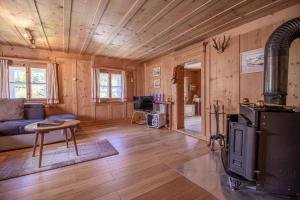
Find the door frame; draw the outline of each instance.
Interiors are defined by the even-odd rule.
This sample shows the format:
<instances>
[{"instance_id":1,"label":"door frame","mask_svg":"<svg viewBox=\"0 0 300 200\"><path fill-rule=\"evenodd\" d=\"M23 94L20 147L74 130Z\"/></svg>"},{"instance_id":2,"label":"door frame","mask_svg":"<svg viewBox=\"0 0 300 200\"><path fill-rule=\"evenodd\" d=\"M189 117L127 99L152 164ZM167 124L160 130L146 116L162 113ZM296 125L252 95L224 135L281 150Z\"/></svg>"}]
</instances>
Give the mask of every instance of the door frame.
<instances>
[{"instance_id":1,"label":"door frame","mask_svg":"<svg viewBox=\"0 0 300 200\"><path fill-rule=\"evenodd\" d=\"M206 126L207 117L209 114L207 111L207 100L209 100L209 91L207 91L207 87L209 88L209 84L207 85L208 81L206 77L209 75L209 70L207 62L207 56L206 52L208 46L206 45L209 43L203 42L202 45L202 49L200 55L199 54L195 56L185 60L181 63L177 63L176 70L176 77L177 79L175 93L175 105L176 115L175 119L176 123L176 131L185 133L181 130L180 129L184 128L184 95L183 97L184 89L184 63L185 63L193 59L199 61L201 64L201 109L200 107L201 113L201 131L200 136L195 138L207 141L209 140L209 134L207 130L207 124ZM209 111L209 107L208 105L208 109ZM182 93L179 92L182 91Z\"/></svg>"}]
</instances>

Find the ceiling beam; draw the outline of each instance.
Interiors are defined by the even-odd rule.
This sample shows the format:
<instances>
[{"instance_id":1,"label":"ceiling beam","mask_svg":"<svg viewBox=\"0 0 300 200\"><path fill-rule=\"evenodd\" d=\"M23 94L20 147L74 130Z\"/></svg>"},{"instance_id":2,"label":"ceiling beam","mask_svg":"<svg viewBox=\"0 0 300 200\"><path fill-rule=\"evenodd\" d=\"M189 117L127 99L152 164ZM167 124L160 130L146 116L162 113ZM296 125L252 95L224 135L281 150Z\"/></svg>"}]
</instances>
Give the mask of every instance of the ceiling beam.
<instances>
[{"instance_id":1,"label":"ceiling beam","mask_svg":"<svg viewBox=\"0 0 300 200\"><path fill-rule=\"evenodd\" d=\"M70 35L71 23L72 10L73 0L63 0L63 51L65 52L69 52Z\"/></svg>"},{"instance_id":2,"label":"ceiling beam","mask_svg":"<svg viewBox=\"0 0 300 200\"><path fill-rule=\"evenodd\" d=\"M96 12L89 26L90 27L91 27L89 32L86 38L83 43L83 46L81 47L80 54L84 54L90 44L90 43L95 32L108 6L109 2L109 0L99 0L97 7Z\"/></svg>"},{"instance_id":3,"label":"ceiling beam","mask_svg":"<svg viewBox=\"0 0 300 200\"><path fill-rule=\"evenodd\" d=\"M174 23L169 26L159 33L149 39L143 43L133 48L125 53L125 57L135 52L141 48L142 47L148 44L154 40L155 39L161 37L161 35L162 35L173 29L181 23L185 21L194 15L205 6L209 4L213 0L209 0L194 9L193 11L185 15L185 16L178 20Z\"/></svg>"},{"instance_id":4,"label":"ceiling beam","mask_svg":"<svg viewBox=\"0 0 300 200\"><path fill-rule=\"evenodd\" d=\"M3 44L4 42L4 44L9 46L13 46L4 36L0 35L0 40L1 42L0 47L2 43Z\"/></svg>"},{"instance_id":5,"label":"ceiling beam","mask_svg":"<svg viewBox=\"0 0 300 200\"><path fill-rule=\"evenodd\" d=\"M129 10L128 11L120 21L118 25L113 29L112 33L110 33L110 35L104 43L104 44L99 47L95 54L97 55L102 53L102 52L111 42L120 32L124 27L138 11L144 4L147 0L136 0Z\"/></svg>"},{"instance_id":6,"label":"ceiling beam","mask_svg":"<svg viewBox=\"0 0 300 200\"><path fill-rule=\"evenodd\" d=\"M43 21L42 21L38 6L38 4L36 0L33 0L35 12L34 13L38 19L40 26L41 32L42 32L47 45L49 50L52 51L52 49L48 40L48 38L46 34Z\"/></svg>"}]
</instances>

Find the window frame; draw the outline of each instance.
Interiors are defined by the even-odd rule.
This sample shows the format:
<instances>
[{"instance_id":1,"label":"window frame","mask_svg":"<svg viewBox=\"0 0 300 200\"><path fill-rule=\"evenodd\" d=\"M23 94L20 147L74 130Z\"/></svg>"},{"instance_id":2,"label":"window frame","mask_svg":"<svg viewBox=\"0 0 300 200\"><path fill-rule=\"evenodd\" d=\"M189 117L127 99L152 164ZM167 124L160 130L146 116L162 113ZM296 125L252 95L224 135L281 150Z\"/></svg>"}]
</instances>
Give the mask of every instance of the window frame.
<instances>
[{"instance_id":1,"label":"window frame","mask_svg":"<svg viewBox=\"0 0 300 200\"><path fill-rule=\"evenodd\" d=\"M9 98L11 98L10 95L10 85L13 84L20 84L25 85L26 88L25 95L27 98L27 88L28 90L27 81L27 72L25 67L24 66L20 66L12 65L14 66L9 66L8 75L9 79L8 77L8 82L9 92L8 90L9 94ZM11 82L10 79L10 68L14 68L12 67L17 68L21 68L25 69L25 82Z\"/></svg>"},{"instance_id":2,"label":"window frame","mask_svg":"<svg viewBox=\"0 0 300 200\"><path fill-rule=\"evenodd\" d=\"M122 101L123 92L123 81L124 77L122 75L122 70L111 70L101 69L100 68L98 78L99 76L98 85L99 89L98 90L98 95L101 102L118 102ZM121 75L121 97L119 98L112 98L112 78L111 80L112 74L117 74ZM106 98L101 98L100 95L100 86L101 88L100 81L100 73L107 73L109 78L108 93L109 93L108 96L110 97Z\"/></svg>"},{"instance_id":3,"label":"window frame","mask_svg":"<svg viewBox=\"0 0 300 200\"><path fill-rule=\"evenodd\" d=\"M118 72L114 72L110 73L110 98L113 100L122 100L123 92L124 92L123 89L123 79L122 72L116 73ZM112 86L112 76L113 74L118 75L122 76L121 77L121 85L119 86ZM119 98L113 98L112 95L112 88L114 87L120 87L121 89L121 97Z\"/></svg>"},{"instance_id":4,"label":"window frame","mask_svg":"<svg viewBox=\"0 0 300 200\"><path fill-rule=\"evenodd\" d=\"M41 101L45 100L46 102L47 98L47 71L46 66L29 66L28 69L28 75L29 83L28 81L29 88L28 86L29 91L28 92L29 96L28 96L30 101ZM45 69L45 83L32 83L31 81L31 77L32 75L31 71L33 68L44 69ZM33 84L39 85L37 84L45 85L46 91L46 97L44 98L32 98L31 89Z\"/></svg>"},{"instance_id":5,"label":"window frame","mask_svg":"<svg viewBox=\"0 0 300 200\"><path fill-rule=\"evenodd\" d=\"M13 63L13 64L8 67L20 67L25 68L26 76L26 84L25 82L26 88L26 101L33 102L46 102L47 100L47 92L45 98L32 98L31 91L32 84L35 84L33 83L31 83L31 69L34 68L45 69L46 73L45 74L45 83L41 83L46 85L46 92L47 90L47 72L46 68L47 68L45 64L28 63L24 64ZM14 82L10 82L10 80L8 80L9 88L11 83L15 83ZM10 94L10 90L9 93L9 98L11 98ZM10 73L10 70L8 70L9 72L7 73ZM36 84L40 84L38 83L34 83Z\"/></svg>"},{"instance_id":6,"label":"window frame","mask_svg":"<svg viewBox=\"0 0 300 200\"><path fill-rule=\"evenodd\" d=\"M107 101L110 100L110 90L111 86L110 79L110 73L106 71L101 70L98 75L99 80L98 83L98 91L97 91L99 94L98 93L99 99ZM104 86L107 87L108 87L108 98L100 97L101 89L100 90L101 86L100 75L102 73L108 74L108 86Z\"/></svg>"}]
</instances>

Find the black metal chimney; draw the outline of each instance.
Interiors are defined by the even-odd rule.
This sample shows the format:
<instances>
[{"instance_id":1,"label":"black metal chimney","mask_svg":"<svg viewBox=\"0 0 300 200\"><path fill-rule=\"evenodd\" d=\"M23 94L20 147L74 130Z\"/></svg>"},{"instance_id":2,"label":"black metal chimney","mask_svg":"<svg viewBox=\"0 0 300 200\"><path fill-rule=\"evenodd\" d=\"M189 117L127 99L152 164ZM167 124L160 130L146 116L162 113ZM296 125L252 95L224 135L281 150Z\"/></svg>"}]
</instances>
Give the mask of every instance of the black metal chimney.
<instances>
[{"instance_id":1,"label":"black metal chimney","mask_svg":"<svg viewBox=\"0 0 300 200\"><path fill-rule=\"evenodd\" d=\"M290 45L294 39L300 37L300 17L294 19L290 20L279 27L274 31L268 40L265 49L265 61L264 84L264 98L266 103L274 104L286 105L286 100L288 81L288 71L289 49Z\"/></svg>"}]
</instances>

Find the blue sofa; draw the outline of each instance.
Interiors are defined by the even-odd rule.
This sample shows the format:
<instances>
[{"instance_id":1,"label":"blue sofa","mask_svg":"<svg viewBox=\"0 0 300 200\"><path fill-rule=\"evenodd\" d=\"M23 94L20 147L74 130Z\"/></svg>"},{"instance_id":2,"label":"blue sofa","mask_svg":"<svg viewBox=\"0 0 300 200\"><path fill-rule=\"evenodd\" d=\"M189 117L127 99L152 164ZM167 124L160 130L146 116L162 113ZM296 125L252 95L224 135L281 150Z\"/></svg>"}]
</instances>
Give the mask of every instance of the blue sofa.
<instances>
[{"instance_id":1,"label":"blue sofa","mask_svg":"<svg viewBox=\"0 0 300 200\"><path fill-rule=\"evenodd\" d=\"M34 133L24 131L24 128L26 125L47 119L55 120L66 119L76 119L76 115L70 114L54 115L46 117L45 109L45 105L41 103L24 103L24 119L20 120L0 121L0 151L2 151L21 148L33 146L34 137ZM65 139L61 131L57 131L46 135L45 139L45 143L51 143L61 141Z\"/></svg>"}]
</instances>

